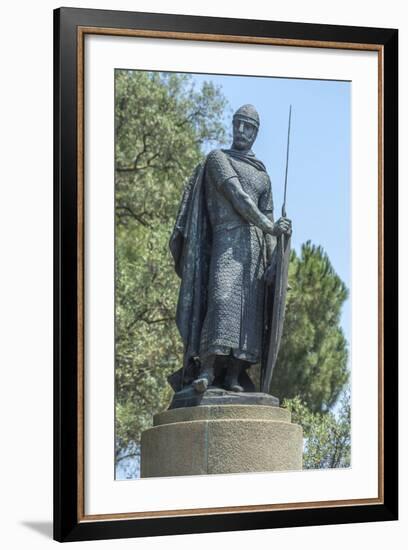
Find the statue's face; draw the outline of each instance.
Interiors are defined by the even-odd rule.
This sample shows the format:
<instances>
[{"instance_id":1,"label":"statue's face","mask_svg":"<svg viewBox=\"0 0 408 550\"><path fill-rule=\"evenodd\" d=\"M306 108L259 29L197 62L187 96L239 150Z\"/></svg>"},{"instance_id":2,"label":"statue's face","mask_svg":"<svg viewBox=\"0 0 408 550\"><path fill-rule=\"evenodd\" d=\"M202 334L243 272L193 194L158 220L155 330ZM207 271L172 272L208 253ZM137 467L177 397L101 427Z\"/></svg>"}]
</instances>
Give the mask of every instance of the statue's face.
<instances>
[{"instance_id":1,"label":"statue's face","mask_svg":"<svg viewBox=\"0 0 408 550\"><path fill-rule=\"evenodd\" d=\"M257 134L257 127L253 124L247 120L236 117L233 120L233 147L238 150L249 150L252 146L256 138Z\"/></svg>"}]
</instances>

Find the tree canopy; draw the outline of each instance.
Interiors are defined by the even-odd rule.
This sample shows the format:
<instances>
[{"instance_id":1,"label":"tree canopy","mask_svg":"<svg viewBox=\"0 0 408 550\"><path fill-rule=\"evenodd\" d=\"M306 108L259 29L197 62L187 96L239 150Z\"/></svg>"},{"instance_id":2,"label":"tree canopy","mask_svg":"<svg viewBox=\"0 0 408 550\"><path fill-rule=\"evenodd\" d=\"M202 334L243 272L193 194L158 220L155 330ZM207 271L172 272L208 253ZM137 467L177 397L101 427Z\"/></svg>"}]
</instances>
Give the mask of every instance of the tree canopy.
<instances>
[{"instance_id":1,"label":"tree canopy","mask_svg":"<svg viewBox=\"0 0 408 550\"><path fill-rule=\"evenodd\" d=\"M292 422L302 425L305 443L303 457L303 469L350 467L351 455L351 420L350 393L347 389L342 395L339 408L336 414L330 411L326 413L312 412L299 397L284 401L283 405L291 411Z\"/></svg>"},{"instance_id":2,"label":"tree canopy","mask_svg":"<svg viewBox=\"0 0 408 550\"><path fill-rule=\"evenodd\" d=\"M205 82L199 90L195 89L189 76L179 74L117 70L115 76L115 197L116 219L115 255L116 363L115 373L116 387L116 450L118 456L139 440L142 431L151 425L153 414L166 408L171 392L166 380L167 375L180 367L182 352L182 344L174 321L179 281L174 271L168 248L168 243L185 182L194 168L203 158L202 147L204 143L224 143L226 138L223 122L226 101L219 90L211 84Z\"/></svg>"}]
</instances>

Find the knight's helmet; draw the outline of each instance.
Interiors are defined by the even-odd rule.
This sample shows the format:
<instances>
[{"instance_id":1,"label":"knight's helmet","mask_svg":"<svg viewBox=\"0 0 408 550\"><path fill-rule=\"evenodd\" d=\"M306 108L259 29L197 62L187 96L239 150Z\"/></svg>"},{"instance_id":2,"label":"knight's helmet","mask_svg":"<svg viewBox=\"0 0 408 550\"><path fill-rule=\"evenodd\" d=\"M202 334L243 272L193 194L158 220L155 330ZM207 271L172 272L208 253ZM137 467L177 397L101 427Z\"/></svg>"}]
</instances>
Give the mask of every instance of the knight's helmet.
<instances>
[{"instance_id":1,"label":"knight's helmet","mask_svg":"<svg viewBox=\"0 0 408 550\"><path fill-rule=\"evenodd\" d=\"M233 120L237 118L241 120L244 120L256 126L258 130L260 125L260 120L259 115L257 111L253 105L249 104L245 104L236 111L233 116Z\"/></svg>"}]
</instances>

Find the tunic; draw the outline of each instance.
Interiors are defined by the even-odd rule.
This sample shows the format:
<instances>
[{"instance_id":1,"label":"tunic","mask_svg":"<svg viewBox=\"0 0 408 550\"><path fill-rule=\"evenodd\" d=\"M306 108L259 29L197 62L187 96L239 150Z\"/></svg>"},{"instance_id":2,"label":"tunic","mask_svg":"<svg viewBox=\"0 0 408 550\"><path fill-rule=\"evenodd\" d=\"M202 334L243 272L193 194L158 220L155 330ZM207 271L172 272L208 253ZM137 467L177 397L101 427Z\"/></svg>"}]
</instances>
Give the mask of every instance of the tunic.
<instances>
[{"instance_id":1,"label":"tunic","mask_svg":"<svg viewBox=\"0 0 408 550\"><path fill-rule=\"evenodd\" d=\"M259 362L261 358L264 321L264 272L268 264L275 238L263 233L261 216L265 216L273 222L273 206L270 180L263 166L259 161L256 165L236 156L231 156L228 151L215 150L207 156L203 181L205 202L211 232L211 243L206 302L207 306L201 333L199 354L201 361L211 354L230 355L254 363Z\"/></svg>"}]
</instances>

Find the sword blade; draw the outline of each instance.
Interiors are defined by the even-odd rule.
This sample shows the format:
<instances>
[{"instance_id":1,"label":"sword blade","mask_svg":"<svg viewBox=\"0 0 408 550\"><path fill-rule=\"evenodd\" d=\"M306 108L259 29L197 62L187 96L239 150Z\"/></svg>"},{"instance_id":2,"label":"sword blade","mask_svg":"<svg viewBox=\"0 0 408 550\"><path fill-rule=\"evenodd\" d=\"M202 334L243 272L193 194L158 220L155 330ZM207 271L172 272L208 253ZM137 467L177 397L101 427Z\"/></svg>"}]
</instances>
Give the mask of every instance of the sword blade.
<instances>
[{"instance_id":1,"label":"sword blade","mask_svg":"<svg viewBox=\"0 0 408 550\"><path fill-rule=\"evenodd\" d=\"M288 169L289 159L290 139L291 119L292 105L290 105L289 114L288 129L287 142L286 161L285 176L284 195L284 199L282 207L282 217L286 217L286 201L287 187Z\"/></svg>"}]
</instances>

